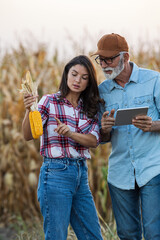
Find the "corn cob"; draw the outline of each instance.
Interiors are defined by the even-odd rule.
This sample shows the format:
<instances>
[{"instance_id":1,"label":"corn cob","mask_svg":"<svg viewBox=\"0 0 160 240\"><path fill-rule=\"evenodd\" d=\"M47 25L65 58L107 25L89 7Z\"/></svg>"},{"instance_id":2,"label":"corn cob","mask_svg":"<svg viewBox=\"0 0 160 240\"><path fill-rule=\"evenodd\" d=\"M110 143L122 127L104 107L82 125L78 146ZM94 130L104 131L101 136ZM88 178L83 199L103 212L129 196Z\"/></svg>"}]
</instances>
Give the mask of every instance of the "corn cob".
<instances>
[{"instance_id":1,"label":"corn cob","mask_svg":"<svg viewBox=\"0 0 160 240\"><path fill-rule=\"evenodd\" d=\"M29 118L31 130L33 138L37 139L38 138L43 134L43 129L42 124L41 113L40 115L39 111L33 111L32 113L32 110L29 114Z\"/></svg>"},{"instance_id":2,"label":"corn cob","mask_svg":"<svg viewBox=\"0 0 160 240\"><path fill-rule=\"evenodd\" d=\"M41 115L38 111L38 108L37 101L31 106L31 110L29 114L29 118L31 131L33 138L36 139L40 137L43 133L43 127ZM29 70L26 74L26 80L22 80L22 82L21 87L22 85L22 90L20 90L24 93L28 93L34 95L36 95L37 91L37 87L33 82Z\"/></svg>"}]
</instances>

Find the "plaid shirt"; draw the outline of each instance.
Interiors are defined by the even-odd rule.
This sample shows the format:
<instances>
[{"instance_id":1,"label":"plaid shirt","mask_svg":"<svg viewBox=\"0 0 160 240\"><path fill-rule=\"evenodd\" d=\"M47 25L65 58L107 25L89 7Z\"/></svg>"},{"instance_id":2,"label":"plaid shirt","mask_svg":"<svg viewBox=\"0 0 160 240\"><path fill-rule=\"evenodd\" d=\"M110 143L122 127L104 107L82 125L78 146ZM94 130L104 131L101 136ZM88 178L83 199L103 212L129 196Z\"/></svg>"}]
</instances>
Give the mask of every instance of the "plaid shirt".
<instances>
[{"instance_id":1,"label":"plaid shirt","mask_svg":"<svg viewBox=\"0 0 160 240\"><path fill-rule=\"evenodd\" d=\"M93 134L97 139L97 146L99 142L99 134L98 117L94 119L88 118L83 112L82 114L83 101L80 99L76 108L74 108L70 102L65 98L60 100L60 94L59 92L55 94L47 95L43 96L39 102L38 109L41 114L43 123L43 135L41 136L40 153L42 156L52 158L62 158L66 157L73 158L87 158L85 159L91 158L88 147L83 146L77 143L70 138L66 137L62 135L58 135L54 130L57 126L57 122L54 117L57 117L61 122L66 124L70 129L71 131L79 133L88 134Z\"/></svg>"}]
</instances>

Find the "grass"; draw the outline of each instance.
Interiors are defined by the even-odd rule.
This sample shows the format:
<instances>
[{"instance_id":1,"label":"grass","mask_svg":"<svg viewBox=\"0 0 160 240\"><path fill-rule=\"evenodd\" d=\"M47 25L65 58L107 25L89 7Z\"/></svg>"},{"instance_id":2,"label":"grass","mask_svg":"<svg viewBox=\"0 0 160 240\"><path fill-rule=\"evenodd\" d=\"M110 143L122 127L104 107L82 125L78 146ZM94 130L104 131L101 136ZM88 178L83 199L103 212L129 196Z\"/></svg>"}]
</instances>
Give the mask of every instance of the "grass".
<instances>
[{"instance_id":1,"label":"grass","mask_svg":"<svg viewBox=\"0 0 160 240\"><path fill-rule=\"evenodd\" d=\"M15 239L13 240L43 240L45 239L44 236L42 222L41 220L37 219L34 218L27 221L24 221L21 216L17 216L19 217L16 217L16 221L13 221L15 222L11 224L12 228L15 230L16 234L15 235Z\"/></svg>"},{"instance_id":2,"label":"grass","mask_svg":"<svg viewBox=\"0 0 160 240\"><path fill-rule=\"evenodd\" d=\"M42 220L34 219L33 219L29 221L24 221L20 216L18 217L17 217L15 222L10 226L13 228L16 233L14 240L45 240L43 230L43 225ZM116 230L115 225L109 226L100 216L101 228L101 229L103 237L104 240L118 240L118 239L115 232L116 232ZM77 240L76 236L73 230L69 224L68 231L68 235L67 240Z\"/></svg>"}]
</instances>

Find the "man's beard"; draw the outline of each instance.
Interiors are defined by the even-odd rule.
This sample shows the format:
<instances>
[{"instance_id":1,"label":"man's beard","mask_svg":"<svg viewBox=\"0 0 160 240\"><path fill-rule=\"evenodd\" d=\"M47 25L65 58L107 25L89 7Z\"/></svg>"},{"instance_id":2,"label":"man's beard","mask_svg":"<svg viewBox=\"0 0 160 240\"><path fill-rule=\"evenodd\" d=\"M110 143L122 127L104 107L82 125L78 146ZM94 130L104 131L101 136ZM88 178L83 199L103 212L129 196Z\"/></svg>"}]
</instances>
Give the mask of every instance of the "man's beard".
<instances>
[{"instance_id":1,"label":"man's beard","mask_svg":"<svg viewBox=\"0 0 160 240\"><path fill-rule=\"evenodd\" d=\"M103 71L106 78L107 79L111 80L114 79L123 71L124 67L124 58L122 54L122 58L120 55L120 59L117 67L114 68L110 67L104 68ZM113 72L110 74L108 74L104 71L108 71L110 70Z\"/></svg>"}]
</instances>

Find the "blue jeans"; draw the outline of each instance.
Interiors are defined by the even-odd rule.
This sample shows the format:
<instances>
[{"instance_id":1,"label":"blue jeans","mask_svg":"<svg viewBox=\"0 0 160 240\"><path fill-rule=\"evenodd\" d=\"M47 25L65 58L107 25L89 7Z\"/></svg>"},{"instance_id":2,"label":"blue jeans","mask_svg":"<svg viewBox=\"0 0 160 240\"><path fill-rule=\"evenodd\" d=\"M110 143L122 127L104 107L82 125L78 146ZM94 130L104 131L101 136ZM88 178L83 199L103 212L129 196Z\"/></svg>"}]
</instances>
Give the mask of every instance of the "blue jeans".
<instances>
[{"instance_id":1,"label":"blue jeans","mask_svg":"<svg viewBox=\"0 0 160 240\"><path fill-rule=\"evenodd\" d=\"M143 231L145 240L160 240L160 175L157 175L144 186L139 188L136 183L135 190L125 190L119 189L108 183L111 197L113 210L116 221L117 227L117 234L121 240L142 240L142 225L143 227Z\"/></svg>"},{"instance_id":2,"label":"blue jeans","mask_svg":"<svg viewBox=\"0 0 160 240\"><path fill-rule=\"evenodd\" d=\"M38 189L38 200L40 203L41 212L43 216L44 222L44 226L45 240L67 240L67 232L69 224L70 223L76 235L79 240L102 240L102 238L99 221L91 192L89 187L88 180L88 171L87 164L85 159L71 159L67 158L61 159L49 159L45 158L40 171Z\"/></svg>"}]
</instances>

